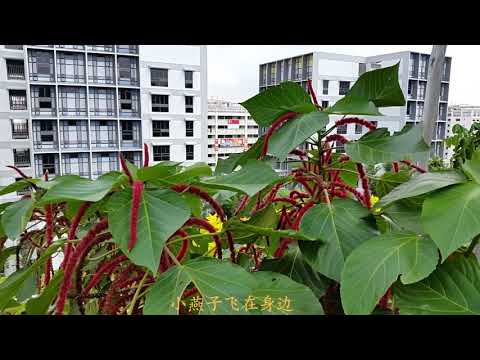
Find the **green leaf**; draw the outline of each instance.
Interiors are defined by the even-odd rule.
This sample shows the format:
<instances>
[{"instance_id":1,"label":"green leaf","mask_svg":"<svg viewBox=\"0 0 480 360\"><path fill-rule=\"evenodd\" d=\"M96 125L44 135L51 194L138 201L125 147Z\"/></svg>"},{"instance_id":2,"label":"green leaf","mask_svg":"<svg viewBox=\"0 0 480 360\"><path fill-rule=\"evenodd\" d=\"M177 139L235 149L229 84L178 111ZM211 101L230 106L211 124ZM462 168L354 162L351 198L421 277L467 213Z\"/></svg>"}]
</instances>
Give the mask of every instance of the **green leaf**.
<instances>
[{"instance_id":1,"label":"green leaf","mask_svg":"<svg viewBox=\"0 0 480 360\"><path fill-rule=\"evenodd\" d=\"M24 198L26 199L21 199L6 208L1 218L2 225L5 232L7 236L11 239L16 239L23 232L31 217L35 204L34 200L31 198Z\"/></svg>"},{"instance_id":2,"label":"green leaf","mask_svg":"<svg viewBox=\"0 0 480 360\"><path fill-rule=\"evenodd\" d=\"M279 179L278 174L269 165L264 162L260 161L249 160L241 169L233 173L216 177L202 182L198 182L198 184L207 188L216 189L221 189L239 192L242 192L250 196L254 195L258 192Z\"/></svg>"},{"instance_id":3,"label":"green leaf","mask_svg":"<svg viewBox=\"0 0 480 360\"><path fill-rule=\"evenodd\" d=\"M59 247L66 243L63 241L57 241L52 244L33 264L28 267L14 273L7 278L4 282L0 283L0 311L6 308L10 301L17 293L23 285L26 280L38 269L43 266L47 258L57 251Z\"/></svg>"},{"instance_id":4,"label":"green leaf","mask_svg":"<svg viewBox=\"0 0 480 360\"><path fill-rule=\"evenodd\" d=\"M431 192L452 185L464 182L467 180L462 174L456 171L440 171L438 172L431 172L420 174L411 178L409 181L402 184L395 188L380 200L376 205L376 207L384 207L398 200L413 197Z\"/></svg>"},{"instance_id":5,"label":"green leaf","mask_svg":"<svg viewBox=\"0 0 480 360\"><path fill-rule=\"evenodd\" d=\"M227 298L232 297L238 300L239 307L256 287L256 281L254 277L240 266L228 262L223 262L217 259L200 257L186 262L181 265L174 266L162 274L146 295L144 314L149 315L166 315L178 314L177 305L178 299L189 284L193 283L204 299L201 314L248 314L241 310L237 312L233 310ZM220 301L214 310L216 300Z\"/></svg>"},{"instance_id":6,"label":"green leaf","mask_svg":"<svg viewBox=\"0 0 480 360\"><path fill-rule=\"evenodd\" d=\"M346 152L350 157L352 161L359 162L369 165L374 165L380 163L387 163L396 161L407 160L418 162L426 163L429 157L430 149L428 145L424 142L422 134L422 127L418 125L403 133L390 136L376 136L384 134L384 130L380 129L375 130L363 136L359 140L350 142L345 145Z\"/></svg>"},{"instance_id":7,"label":"green leaf","mask_svg":"<svg viewBox=\"0 0 480 360\"><path fill-rule=\"evenodd\" d=\"M280 258L270 259L264 259L261 264L260 271L270 271L283 274L289 277L296 282L304 284L311 289L317 298L321 298L325 293L329 285L329 280L312 268L305 260L301 253L299 248L296 247Z\"/></svg>"},{"instance_id":8,"label":"green leaf","mask_svg":"<svg viewBox=\"0 0 480 360\"><path fill-rule=\"evenodd\" d=\"M244 222L236 220L232 220L229 224L228 229L233 231L235 233L238 231L242 231L264 236L278 237L289 237L301 240L315 241L320 239L292 230L276 230L272 228L250 225Z\"/></svg>"},{"instance_id":9,"label":"green leaf","mask_svg":"<svg viewBox=\"0 0 480 360\"><path fill-rule=\"evenodd\" d=\"M5 261L11 256L16 254L16 249L17 251L18 246L11 246L13 247L3 248L5 249L0 249L0 268L4 269L3 268Z\"/></svg>"},{"instance_id":10,"label":"green leaf","mask_svg":"<svg viewBox=\"0 0 480 360\"><path fill-rule=\"evenodd\" d=\"M246 108L256 122L261 126L265 127L270 126L272 122L282 115L290 111L305 113L311 112L317 109L312 103L309 95L301 86L293 82L284 82L277 86L268 89L241 103L244 108Z\"/></svg>"},{"instance_id":11,"label":"green leaf","mask_svg":"<svg viewBox=\"0 0 480 360\"><path fill-rule=\"evenodd\" d=\"M374 115L381 115L377 108L380 107L405 106L405 99L399 83L398 75L399 63L395 65L367 72L361 75L349 91L345 97L340 100L328 110L332 113L341 114Z\"/></svg>"},{"instance_id":12,"label":"green leaf","mask_svg":"<svg viewBox=\"0 0 480 360\"><path fill-rule=\"evenodd\" d=\"M278 216L272 203L265 208L257 212L247 221L243 222L243 224L254 226L262 228L274 228L278 222ZM234 239L236 243L246 244L254 242L258 239L259 234L254 231L247 231L249 230L241 225L234 230L235 239ZM225 226L232 226L229 224L239 220L230 220Z\"/></svg>"},{"instance_id":13,"label":"green leaf","mask_svg":"<svg viewBox=\"0 0 480 360\"><path fill-rule=\"evenodd\" d=\"M34 273L31 273L25 280L22 285L19 289L16 294L16 300L20 302L21 303L30 298L37 292L36 281L36 277Z\"/></svg>"},{"instance_id":14,"label":"green leaf","mask_svg":"<svg viewBox=\"0 0 480 360\"><path fill-rule=\"evenodd\" d=\"M256 288L251 296L255 297L255 302L261 315L323 315L324 313L321 304L311 289L304 285L295 281L284 275L278 273L267 271L253 272L254 277L257 282ZM273 302L273 307L267 306L271 301Z\"/></svg>"},{"instance_id":15,"label":"green leaf","mask_svg":"<svg viewBox=\"0 0 480 360\"><path fill-rule=\"evenodd\" d=\"M190 209L193 216L197 217L201 217L202 215L203 204L201 199L195 194L189 193L190 192L186 192L181 194L181 195L188 205Z\"/></svg>"},{"instance_id":16,"label":"green leaf","mask_svg":"<svg viewBox=\"0 0 480 360\"><path fill-rule=\"evenodd\" d=\"M391 191L398 186L408 181L410 177L409 171L403 170L397 173L391 172L387 172L383 174L380 178L373 181L373 185L375 190L374 193L381 198L388 194Z\"/></svg>"},{"instance_id":17,"label":"green leaf","mask_svg":"<svg viewBox=\"0 0 480 360\"><path fill-rule=\"evenodd\" d=\"M414 232L418 234L422 234L425 233L422 226L421 222L419 220L422 210L423 199L413 198L408 199L400 200L394 203L384 210L384 214L387 216L403 229Z\"/></svg>"},{"instance_id":18,"label":"green leaf","mask_svg":"<svg viewBox=\"0 0 480 360\"><path fill-rule=\"evenodd\" d=\"M301 222L300 228L300 232L315 239L321 239L323 243L311 242L299 242L300 250L307 261L315 270L332 279L340 281L341 275L344 265L345 260L352 251L362 243L378 234L363 218L370 214L368 210L353 200L349 199L334 199L330 205L322 203L314 206L306 212Z\"/></svg>"},{"instance_id":19,"label":"green leaf","mask_svg":"<svg viewBox=\"0 0 480 360\"><path fill-rule=\"evenodd\" d=\"M176 173L178 167L178 163L166 162L161 162L155 165L147 167L141 168L137 171L137 176L140 180L145 181L149 181L153 180L160 179L170 176Z\"/></svg>"},{"instance_id":20,"label":"green leaf","mask_svg":"<svg viewBox=\"0 0 480 360\"><path fill-rule=\"evenodd\" d=\"M465 173L470 178L478 184L480 184L480 149L477 149L472 155L470 160L466 159L464 163L461 165L462 169Z\"/></svg>"},{"instance_id":21,"label":"green leaf","mask_svg":"<svg viewBox=\"0 0 480 360\"><path fill-rule=\"evenodd\" d=\"M242 153L237 153L235 154L231 154L225 159L218 158L216 166L215 168L214 175L216 175L229 174L233 172L237 166L237 163L239 159L242 155Z\"/></svg>"},{"instance_id":22,"label":"green leaf","mask_svg":"<svg viewBox=\"0 0 480 360\"><path fill-rule=\"evenodd\" d=\"M393 290L395 306L399 308L400 315L480 315L480 268L477 260L474 255L467 258L460 256L458 258L444 263L440 266L427 278L417 283L409 285L396 284Z\"/></svg>"},{"instance_id":23,"label":"green leaf","mask_svg":"<svg viewBox=\"0 0 480 360\"><path fill-rule=\"evenodd\" d=\"M291 151L304 142L308 137L325 128L329 121L327 113L316 111L306 114L299 115L288 121L277 131L270 138L268 146L268 153L283 161Z\"/></svg>"},{"instance_id":24,"label":"green leaf","mask_svg":"<svg viewBox=\"0 0 480 360\"><path fill-rule=\"evenodd\" d=\"M63 270L58 270L47 286L43 291L40 296L30 299L26 304L26 311L28 315L45 315L48 310L50 305L56 296L57 296L60 285L63 279Z\"/></svg>"},{"instance_id":25,"label":"green leaf","mask_svg":"<svg viewBox=\"0 0 480 360\"><path fill-rule=\"evenodd\" d=\"M423 227L437 245L442 255L443 261L452 253L460 247L473 239L476 235L480 234L480 201L480 185L473 183L466 183L453 186L434 193L427 197L424 203L421 218Z\"/></svg>"},{"instance_id":26,"label":"green leaf","mask_svg":"<svg viewBox=\"0 0 480 360\"><path fill-rule=\"evenodd\" d=\"M0 187L0 196L21 190L22 190L32 185L32 183L36 183L36 179L31 179L27 180L20 180L10 184L9 185Z\"/></svg>"},{"instance_id":27,"label":"green leaf","mask_svg":"<svg viewBox=\"0 0 480 360\"><path fill-rule=\"evenodd\" d=\"M51 187L42 198L39 202L39 205L50 203L56 203L68 200L77 200L95 202L100 200L111 191L112 187L120 180L122 175L119 173L109 173L104 175L103 175L96 180L91 180L77 176L70 176Z\"/></svg>"},{"instance_id":28,"label":"green leaf","mask_svg":"<svg viewBox=\"0 0 480 360\"><path fill-rule=\"evenodd\" d=\"M113 236L113 240L128 257L133 262L138 265L144 266L156 273L159 265L161 253L167 239L177 231L188 219L191 213L188 205L180 195L170 190L165 189L159 190L144 190L142 194L138 215L137 226L137 242L131 252L128 251L128 244L130 236L130 214L132 193L130 188L127 190L115 193L111 198L108 204L108 213L109 229Z\"/></svg>"},{"instance_id":29,"label":"green leaf","mask_svg":"<svg viewBox=\"0 0 480 360\"><path fill-rule=\"evenodd\" d=\"M358 180L356 164L352 161L338 162L338 158L343 154L337 153L333 153L332 156L333 161L332 162L332 168L341 169L346 171L340 171L339 178L347 184L356 188L358 184Z\"/></svg>"},{"instance_id":30,"label":"green leaf","mask_svg":"<svg viewBox=\"0 0 480 360\"><path fill-rule=\"evenodd\" d=\"M188 167L183 168L181 172L165 177L164 181L165 180L172 183L185 183L193 180L200 177L212 176L212 171L210 167L206 163L200 162L202 163L197 163Z\"/></svg>"},{"instance_id":31,"label":"green leaf","mask_svg":"<svg viewBox=\"0 0 480 360\"><path fill-rule=\"evenodd\" d=\"M343 307L346 314L370 314L381 297L385 294L387 290L397 279L400 274L400 280L405 284L410 284L421 280L428 276L436 267L438 260L438 253L434 243L428 237L424 237L411 233L399 233L391 232L376 237L365 242L354 250L347 259L344 267L340 289Z\"/></svg>"}]
</instances>

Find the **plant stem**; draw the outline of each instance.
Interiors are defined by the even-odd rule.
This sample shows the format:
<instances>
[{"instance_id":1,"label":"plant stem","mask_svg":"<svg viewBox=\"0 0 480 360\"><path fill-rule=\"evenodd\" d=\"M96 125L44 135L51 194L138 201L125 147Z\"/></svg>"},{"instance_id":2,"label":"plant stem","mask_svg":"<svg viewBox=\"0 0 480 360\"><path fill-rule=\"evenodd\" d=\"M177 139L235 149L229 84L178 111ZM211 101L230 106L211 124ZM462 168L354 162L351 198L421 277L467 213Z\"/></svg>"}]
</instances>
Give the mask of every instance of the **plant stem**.
<instances>
[{"instance_id":1,"label":"plant stem","mask_svg":"<svg viewBox=\"0 0 480 360\"><path fill-rule=\"evenodd\" d=\"M91 261L99 260L100 259L107 256L107 255L111 255L110 254L115 252L119 250L115 248L116 249L111 249L113 250L108 251L104 254L97 257L91 258L86 258L86 260Z\"/></svg>"},{"instance_id":2,"label":"plant stem","mask_svg":"<svg viewBox=\"0 0 480 360\"><path fill-rule=\"evenodd\" d=\"M147 270L144 275L140 282L138 287L137 288L133 298L129 305L128 309L127 310L127 315L132 315L132 314L135 304L139 297L140 291L147 278L150 271L148 270Z\"/></svg>"},{"instance_id":3,"label":"plant stem","mask_svg":"<svg viewBox=\"0 0 480 360\"><path fill-rule=\"evenodd\" d=\"M469 256L473 251L476 246L479 242L480 238L480 235L477 235L472 241L470 245L465 254L465 256Z\"/></svg>"}]
</instances>

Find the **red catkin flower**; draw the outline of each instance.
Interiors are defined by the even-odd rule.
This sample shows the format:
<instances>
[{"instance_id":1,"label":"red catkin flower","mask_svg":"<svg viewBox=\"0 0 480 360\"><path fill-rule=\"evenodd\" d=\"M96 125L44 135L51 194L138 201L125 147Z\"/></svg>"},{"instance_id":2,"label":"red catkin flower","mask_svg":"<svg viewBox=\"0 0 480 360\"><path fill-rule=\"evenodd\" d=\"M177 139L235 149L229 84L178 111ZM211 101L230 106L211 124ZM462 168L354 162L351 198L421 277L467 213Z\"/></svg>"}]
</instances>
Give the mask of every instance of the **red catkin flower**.
<instances>
[{"instance_id":1,"label":"red catkin flower","mask_svg":"<svg viewBox=\"0 0 480 360\"><path fill-rule=\"evenodd\" d=\"M334 134L330 135L325 138L325 142L328 142L337 141L343 144L348 143L346 142L350 141L343 136L339 134Z\"/></svg>"},{"instance_id":2,"label":"red catkin flower","mask_svg":"<svg viewBox=\"0 0 480 360\"><path fill-rule=\"evenodd\" d=\"M392 289L390 287L380 300L378 304L380 308L384 309L385 310L390 310L389 306L388 305L389 300L391 297L392 293Z\"/></svg>"},{"instance_id":3,"label":"red catkin flower","mask_svg":"<svg viewBox=\"0 0 480 360\"><path fill-rule=\"evenodd\" d=\"M182 297L185 298L187 298L197 293L198 293L198 289L195 287L192 288L188 290L185 290Z\"/></svg>"},{"instance_id":4,"label":"red catkin flower","mask_svg":"<svg viewBox=\"0 0 480 360\"><path fill-rule=\"evenodd\" d=\"M309 209L315 205L315 201L311 200L304 205L301 210L299 210L296 216L296 218L292 226L293 229L298 231L300 224L301 221L304 215Z\"/></svg>"},{"instance_id":5,"label":"red catkin flower","mask_svg":"<svg viewBox=\"0 0 480 360\"><path fill-rule=\"evenodd\" d=\"M294 199L290 198L282 197L278 197L280 198L275 198L271 201L272 203L279 202L285 202L291 204L293 206L298 206L297 202Z\"/></svg>"},{"instance_id":6,"label":"red catkin flower","mask_svg":"<svg viewBox=\"0 0 480 360\"><path fill-rule=\"evenodd\" d=\"M105 262L99 266L97 270L94 274L87 286L83 289L82 293L82 297L86 296L92 288L94 288L100 281L103 275L109 275L114 271L117 266L128 259L126 255L120 255L112 260Z\"/></svg>"},{"instance_id":7,"label":"red catkin flower","mask_svg":"<svg viewBox=\"0 0 480 360\"><path fill-rule=\"evenodd\" d=\"M123 154L120 153L119 156L122 169L129 179L129 183L132 184L133 184L133 178L129 170L124 157Z\"/></svg>"},{"instance_id":8,"label":"red catkin flower","mask_svg":"<svg viewBox=\"0 0 480 360\"><path fill-rule=\"evenodd\" d=\"M290 154L298 156L303 160L304 160L308 157L307 156L306 152L299 149L295 149L291 151Z\"/></svg>"},{"instance_id":9,"label":"red catkin flower","mask_svg":"<svg viewBox=\"0 0 480 360\"><path fill-rule=\"evenodd\" d=\"M316 107L320 107L319 106L316 95L313 88L311 79L310 78L307 82L307 86L308 92L311 97L313 102Z\"/></svg>"},{"instance_id":10,"label":"red catkin flower","mask_svg":"<svg viewBox=\"0 0 480 360\"><path fill-rule=\"evenodd\" d=\"M413 164L411 161L407 160L400 161L421 173L425 173L428 172L424 169L418 166Z\"/></svg>"},{"instance_id":11,"label":"red catkin flower","mask_svg":"<svg viewBox=\"0 0 480 360\"><path fill-rule=\"evenodd\" d=\"M346 118L336 121L335 126L339 126L347 124L357 124L365 127L372 131L376 129L376 125L373 123L369 121L355 117L351 118Z\"/></svg>"},{"instance_id":12,"label":"red catkin flower","mask_svg":"<svg viewBox=\"0 0 480 360\"><path fill-rule=\"evenodd\" d=\"M137 228L138 214L141 198L143 192L144 186L144 182L136 180L138 181L134 181L133 186L132 199L130 217L130 236L128 244L128 251L130 252L136 244L137 238Z\"/></svg>"},{"instance_id":13,"label":"red catkin flower","mask_svg":"<svg viewBox=\"0 0 480 360\"><path fill-rule=\"evenodd\" d=\"M248 195L244 195L241 200L238 206L235 210L234 212L234 216L238 215L243 209L246 205L249 199L249 197Z\"/></svg>"},{"instance_id":14,"label":"red catkin flower","mask_svg":"<svg viewBox=\"0 0 480 360\"><path fill-rule=\"evenodd\" d=\"M64 277L63 281L60 287L56 305L56 314L60 316L63 312L68 292L71 286L72 276L77 266L79 261L83 256L96 242L96 235L108 228L108 219L103 219L89 230L87 234L82 239L68 260L65 266Z\"/></svg>"},{"instance_id":15,"label":"red catkin flower","mask_svg":"<svg viewBox=\"0 0 480 360\"><path fill-rule=\"evenodd\" d=\"M393 172L396 173L400 172L399 171L399 166L398 162L393 162L392 164L393 168Z\"/></svg>"},{"instance_id":16,"label":"red catkin flower","mask_svg":"<svg viewBox=\"0 0 480 360\"><path fill-rule=\"evenodd\" d=\"M231 231L227 231L226 233L227 239L227 243L228 249L229 247L231 261L234 263L236 262L236 258L234 244L233 235Z\"/></svg>"},{"instance_id":17,"label":"red catkin flower","mask_svg":"<svg viewBox=\"0 0 480 360\"><path fill-rule=\"evenodd\" d=\"M170 237L169 241L175 238L175 237L179 237L184 239L181 244L180 250L176 256L176 258L179 262L183 259L186 254L188 250L189 244L188 238L189 234L184 230L183 229L179 229Z\"/></svg>"},{"instance_id":18,"label":"red catkin flower","mask_svg":"<svg viewBox=\"0 0 480 360\"><path fill-rule=\"evenodd\" d=\"M298 190L294 190L290 192L289 196L290 198L295 200L296 199L301 199L308 198L310 195L306 193L297 191Z\"/></svg>"},{"instance_id":19,"label":"red catkin flower","mask_svg":"<svg viewBox=\"0 0 480 360\"><path fill-rule=\"evenodd\" d=\"M364 202L367 208L371 209L372 205L371 202L371 198L368 181L363 165L360 163L356 163L357 171L358 171L364 193Z\"/></svg>"},{"instance_id":20,"label":"red catkin flower","mask_svg":"<svg viewBox=\"0 0 480 360\"><path fill-rule=\"evenodd\" d=\"M45 218L46 226L45 230L46 242L46 247L48 247L52 244L53 240L53 217L52 206L53 205L49 204L45 206ZM49 257L46 262L45 267L45 286L47 286L50 280L50 276L53 268L51 257ZM44 175L45 181L48 181L48 171L46 171Z\"/></svg>"},{"instance_id":21,"label":"red catkin flower","mask_svg":"<svg viewBox=\"0 0 480 360\"><path fill-rule=\"evenodd\" d=\"M83 217L87 209L90 207L91 203L87 202L85 202L80 206L72 220L69 230L67 240L74 240L75 238L76 232L82 217ZM64 259L61 265L61 267L63 270L65 265L68 261L68 257L69 258L73 250L73 245L70 243L68 243L65 248L65 252Z\"/></svg>"},{"instance_id":22,"label":"red catkin flower","mask_svg":"<svg viewBox=\"0 0 480 360\"><path fill-rule=\"evenodd\" d=\"M202 228L206 230L211 233L215 233L216 231L214 227L207 221L203 219L199 218L190 218L185 224L184 226L197 226ZM216 245L216 249L217 255L219 259L222 259L222 246L221 241L218 235L213 235L213 238Z\"/></svg>"},{"instance_id":23,"label":"red catkin flower","mask_svg":"<svg viewBox=\"0 0 480 360\"><path fill-rule=\"evenodd\" d=\"M190 185L186 184L177 184L171 187L173 191L181 193L187 191L198 196L209 204L220 218L223 223L225 220L225 214L223 209L219 203L214 199L206 192L195 186Z\"/></svg>"},{"instance_id":24,"label":"red catkin flower","mask_svg":"<svg viewBox=\"0 0 480 360\"><path fill-rule=\"evenodd\" d=\"M144 147L144 163L143 167L148 167L149 165L149 149L147 144L145 142Z\"/></svg>"},{"instance_id":25,"label":"red catkin flower","mask_svg":"<svg viewBox=\"0 0 480 360\"><path fill-rule=\"evenodd\" d=\"M288 120L295 117L298 114L295 112L288 112L286 113L281 116L271 124L270 128L267 131L264 138L263 143L262 149L261 156L265 156L268 152L268 146L269 140L273 133L277 130Z\"/></svg>"},{"instance_id":26,"label":"red catkin flower","mask_svg":"<svg viewBox=\"0 0 480 360\"><path fill-rule=\"evenodd\" d=\"M346 162L350 160L350 157L347 155L341 155L338 159L339 162Z\"/></svg>"},{"instance_id":27,"label":"red catkin flower","mask_svg":"<svg viewBox=\"0 0 480 360\"><path fill-rule=\"evenodd\" d=\"M354 188L353 187L341 182L334 182L334 185L338 187L340 187L353 194L361 204L365 204L364 197L363 195Z\"/></svg>"}]
</instances>

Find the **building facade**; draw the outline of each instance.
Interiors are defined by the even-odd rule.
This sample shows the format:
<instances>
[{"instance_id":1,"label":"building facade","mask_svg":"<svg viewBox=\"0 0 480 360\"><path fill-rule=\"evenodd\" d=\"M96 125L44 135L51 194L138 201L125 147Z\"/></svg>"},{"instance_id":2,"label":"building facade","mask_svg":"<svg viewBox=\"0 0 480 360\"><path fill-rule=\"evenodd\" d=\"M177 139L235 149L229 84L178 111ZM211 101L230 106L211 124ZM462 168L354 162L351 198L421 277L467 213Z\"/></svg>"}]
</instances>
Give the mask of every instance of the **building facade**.
<instances>
[{"instance_id":1,"label":"building facade","mask_svg":"<svg viewBox=\"0 0 480 360\"><path fill-rule=\"evenodd\" d=\"M93 179L107 172L119 169L119 152L138 167L143 161L143 143L148 144L153 165L156 161L169 160L187 163L206 161L207 155L206 135L207 127L207 59L206 46L114 45L1 45L0 50L0 186L13 182L19 176L5 165L16 165L29 176L38 177L48 171L51 176L73 174ZM15 194L0 198L0 202L17 198Z\"/></svg>"},{"instance_id":2,"label":"building facade","mask_svg":"<svg viewBox=\"0 0 480 360\"><path fill-rule=\"evenodd\" d=\"M474 123L480 123L480 106L463 104L458 105L453 105L448 107L447 126L447 132L446 137L454 136L452 130L454 125L458 124L465 128L469 130ZM453 153L453 148L447 148L447 159L450 160Z\"/></svg>"},{"instance_id":3,"label":"building facade","mask_svg":"<svg viewBox=\"0 0 480 360\"><path fill-rule=\"evenodd\" d=\"M359 76L368 71L394 65L399 62L399 83L406 100L405 106L380 109L384 116L364 117L369 120L376 122L378 127L387 127L391 133L401 130L406 124L418 125L423 119L423 112L429 60L430 55L408 52L403 52L366 57L316 52L266 63L259 66L259 92L285 81L295 81L307 90L307 81L311 80L319 102L324 108L332 105L346 95ZM432 156L445 157L446 153L443 142L446 135L446 130L448 99L450 80L451 58L447 56L444 63L439 104L439 115L437 120L435 134L432 144ZM366 132L364 128L350 124L336 129L337 133L344 135L350 140L356 140ZM287 171L286 163L278 164L278 171L283 172ZM329 127L341 116L331 115ZM341 144L337 143L335 146L341 149ZM261 134L266 130L260 129Z\"/></svg>"},{"instance_id":4,"label":"building facade","mask_svg":"<svg viewBox=\"0 0 480 360\"><path fill-rule=\"evenodd\" d=\"M221 100L210 99L208 103L208 163L213 169L219 159L226 159L230 154L243 152L253 145L257 141L259 128L257 124L246 110L241 105Z\"/></svg>"}]
</instances>

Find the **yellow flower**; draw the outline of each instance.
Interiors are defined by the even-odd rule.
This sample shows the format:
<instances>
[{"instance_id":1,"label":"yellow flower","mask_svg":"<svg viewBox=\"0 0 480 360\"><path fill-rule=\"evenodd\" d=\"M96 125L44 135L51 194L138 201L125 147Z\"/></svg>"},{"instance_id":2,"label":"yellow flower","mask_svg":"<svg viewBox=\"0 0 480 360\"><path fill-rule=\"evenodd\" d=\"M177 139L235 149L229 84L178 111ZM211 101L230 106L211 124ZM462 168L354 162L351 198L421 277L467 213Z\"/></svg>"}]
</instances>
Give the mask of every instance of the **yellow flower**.
<instances>
[{"instance_id":1,"label":"yellow flower","mask_svg":"<svg viewBox=\"0 0 480 360\"><path fill-rule=\"evenodd\" d=\"M249 217L240 217L240 221L245 222L249 220L251 218Z\"/></svg>"},{"instance_id":2,"label":"yellow flower","mask_svg":"<svg viewBox=\"0 0 480 360\"><path fill-rule=\"evenodd\" d=\"M372 206L373 206L379 201L379 197L375 196L376 195L371 195L371 200L370 198L371 202Z\"/></svg>"},{"instance_id":3,"label":"yellow flower","mask_svg":"<svg viewBox=\"0 0 480 360\"><path fill-rule=\"evenodd\" d=\"M222 230L223 226L223 224L220 218L217 214L211 214L206 217L206 219L214 228L216 232L218 232ZM212 241L208 243L208 254L213 257L214 255L213 249L217 246L216 245L214 241ZM200 229L200 233L203 234L209 234L209 232L208 231L204 229Z\"/></svg>"}]
</instances>

